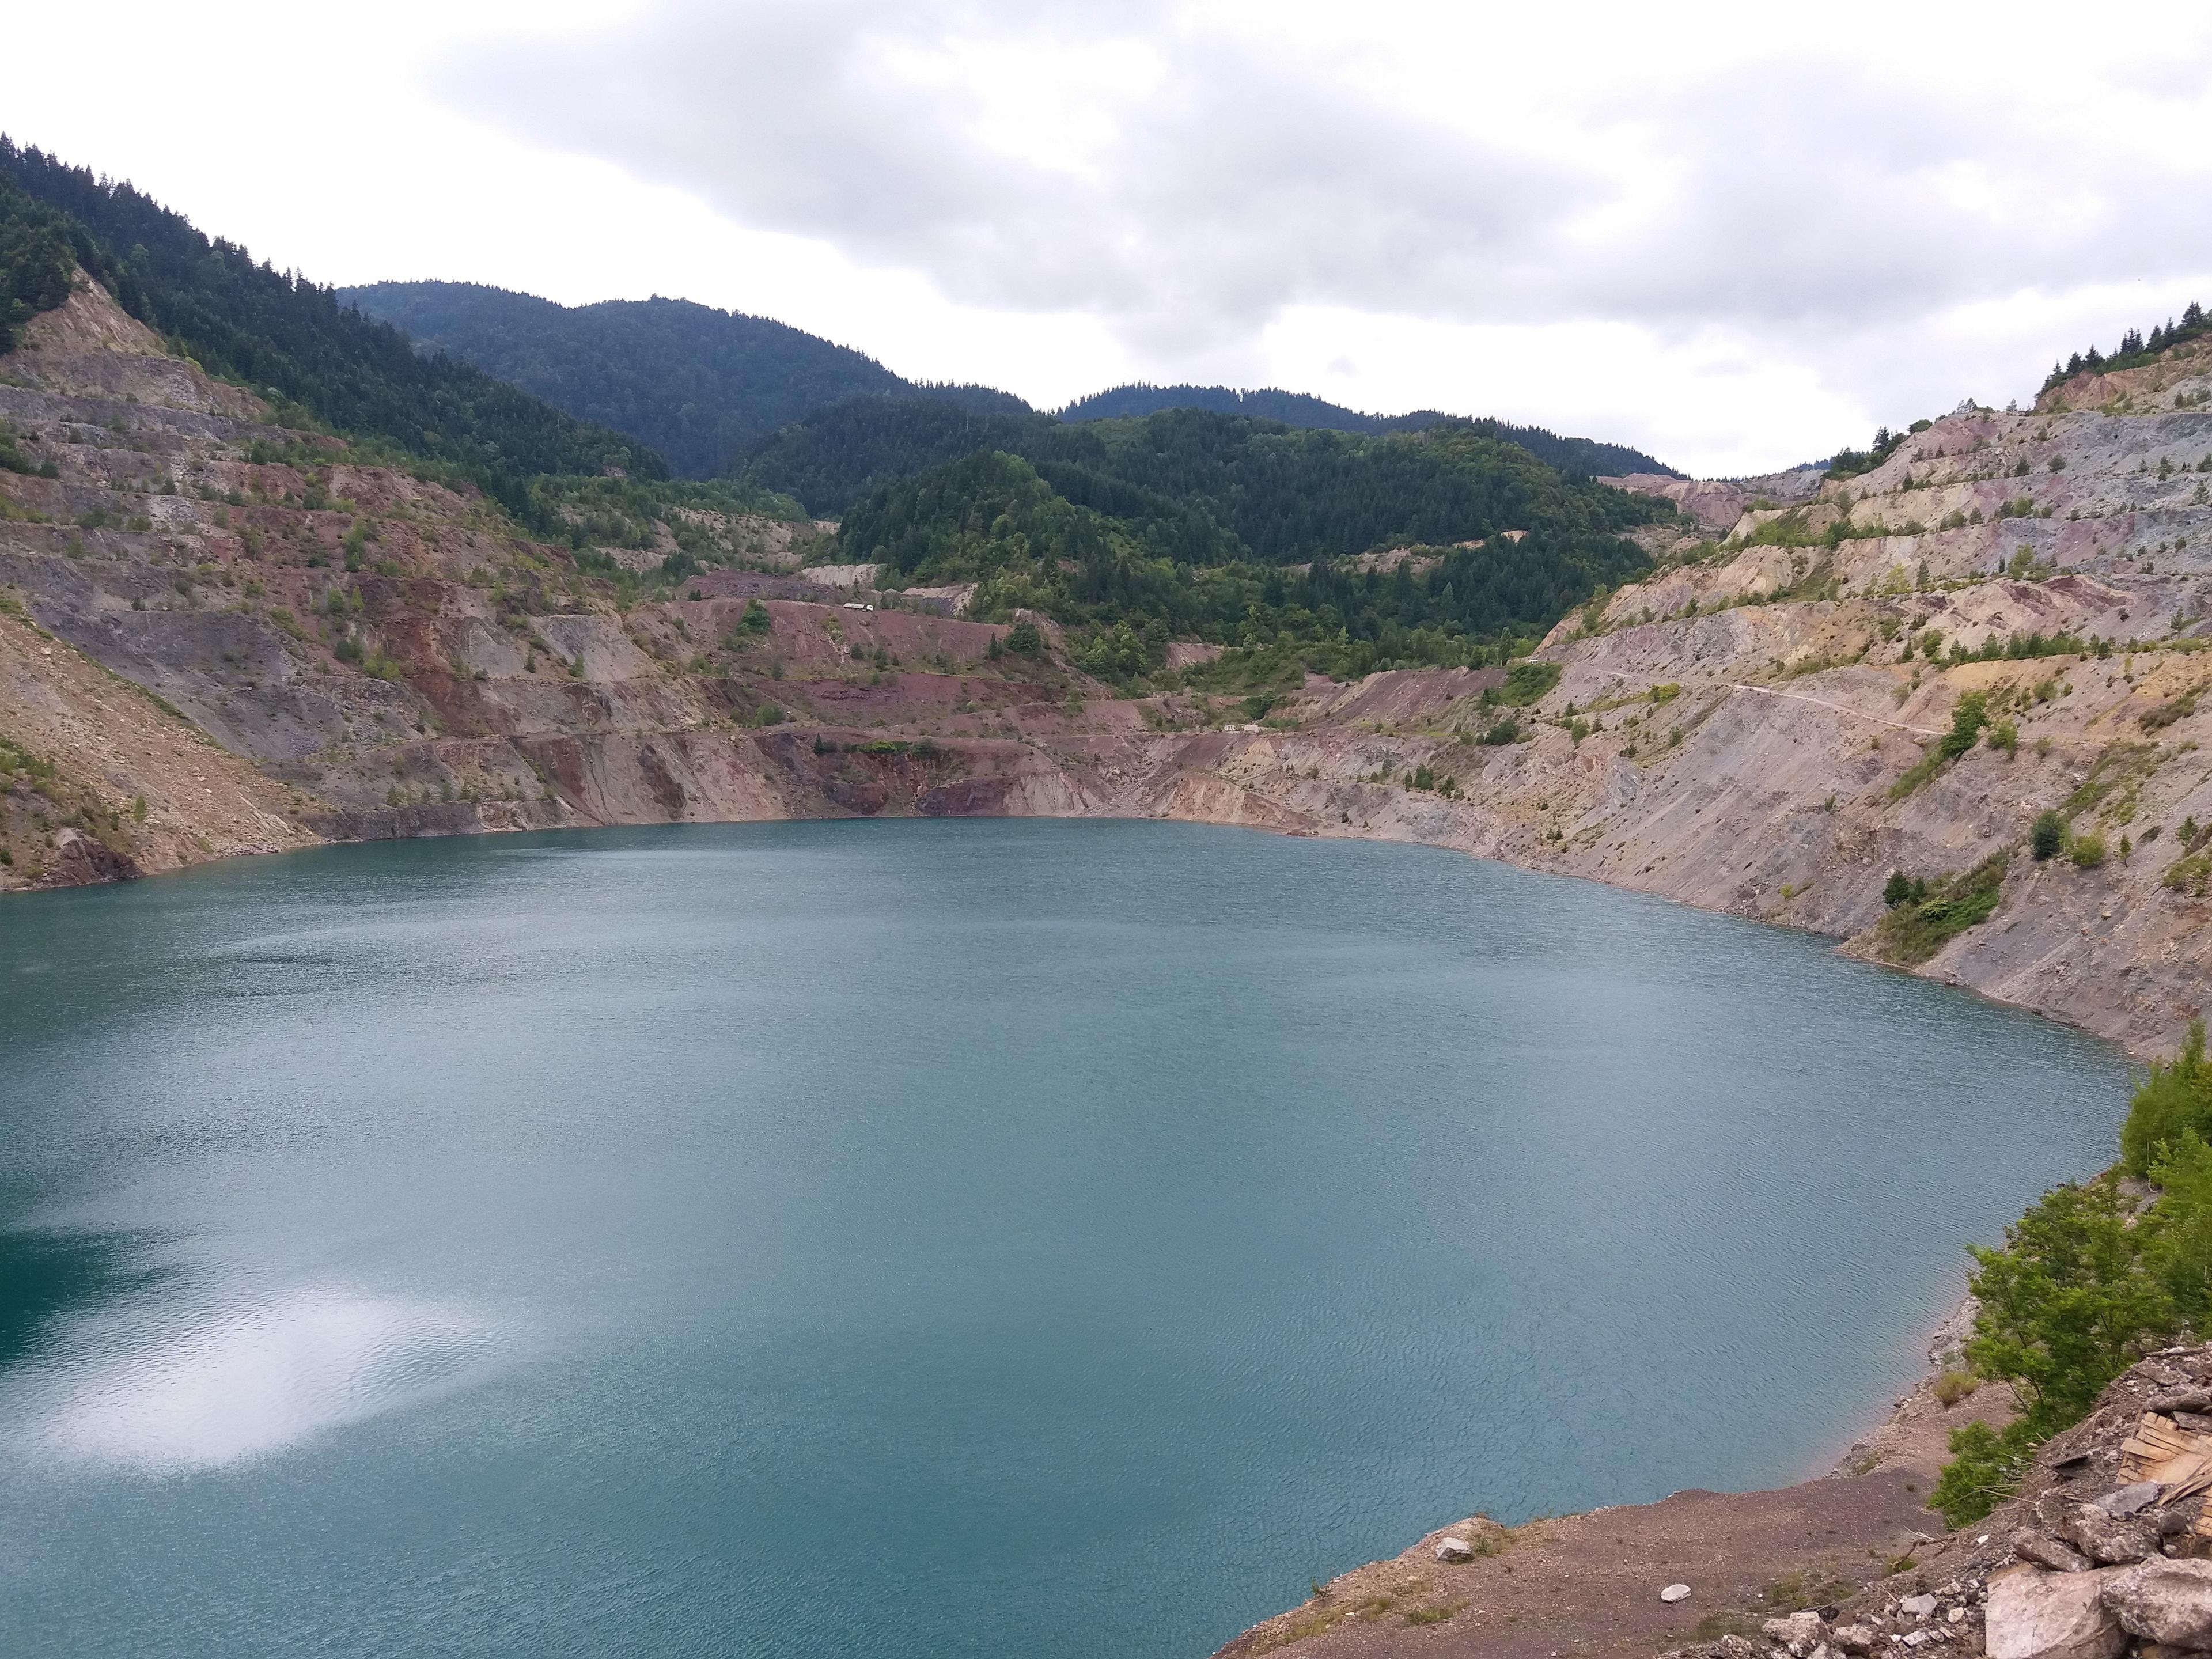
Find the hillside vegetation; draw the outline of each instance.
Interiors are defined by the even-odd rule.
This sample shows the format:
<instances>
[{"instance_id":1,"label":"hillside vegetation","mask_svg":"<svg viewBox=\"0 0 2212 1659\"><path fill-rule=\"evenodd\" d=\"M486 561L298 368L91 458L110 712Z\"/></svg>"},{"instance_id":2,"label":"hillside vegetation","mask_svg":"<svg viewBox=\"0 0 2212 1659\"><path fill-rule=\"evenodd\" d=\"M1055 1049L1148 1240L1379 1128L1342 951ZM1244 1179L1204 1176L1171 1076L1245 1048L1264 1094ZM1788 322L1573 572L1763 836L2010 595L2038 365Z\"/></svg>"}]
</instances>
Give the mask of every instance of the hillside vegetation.
<instances>
[{"instance_id":1,"label":"hillside vegetation","mask_svg":"<svg viewBox=\"0 0 2212 1659\"><path fill-rule=\"evenodd\" d=\"M817 407L859 395L941 396L973 404L1025 412L1022 400L983 388L921 388L863 354L769 319L725 312L683 300L613 301L573 307L528 295L471 283L427 281L384 283L339 290L339 300L395 326L428 351L442 352L522 388L576 416L629 434L660 453L680 475L705 478L724 471L735 453Z\"/></svg>"},{"instance_id":2,"label":"hillside vegetation","mask_svg":"<svg viewBox=\"0 0 2212 1659\"><path fill-rule=\"evenodd\" d=\"M577 307L480 284L420 280L381 283L338 290L340 300L398 328L427 353L444 352L522 388L574 416L629 434L658 450L680 475L703 477L732 470L758 450L775 489L795 494L814 511L835 515L876 485L1000 441L986 434L960 438L963 416L1002 417L1009 425L986 422L988 434L1054 420L1073 423L1193 410L1365 435L1414 432L1453 421L1517 446L1560 470L1594 476L1680 474L1637 449L1490 419L1465 421L1430 410L1393 417L1367 415L1304 393L1212 386L1129 385L1091 395L1047 417L1016 396L986 387L911 383L865 355L775 321L678 300L612 301ZM772 436L795 421L804 426L788 442L771 443Z\"/></svg>"},{"instance_id":3,"label":"hillside vegetation","mask_svg":"<svg viewBox=\"0 0 2212 1659\"><path fill-rule=\"evenodd\" d=\"M1173 636L1285 653L1305 667L1346 677L1381 666L1469 665L1503 661L1519 641L1530 643L1565 611L1646 568L1649 558L1620 531L1666 515L1656 504L1563 476L1520 449L1455 424L1370 440L1191 410L1024 434L1036 459L987 449L879 489L848 512L838 538L844 558L881 565L887 586L977 583L969 613L999 618L1030 606L1065 622L1115 631L1110 648L1094 639L1083 660L1090 672L1122 682L1158 663ZM1345 556L1382 545L1403 550L1388 562Z\"/></svg>"},{"instance_id":4,"label":"hillside vegetation","mask_svg":"<svg viewBox=\"0 0 2212 1659\"><path fill-rule=\"evenodd\" d=\"M73 273L79 266L101 260L98 245L83 226L32 199L6 173L0 173L0 354L13 349L22 325L35 315L61 305L70 293Z\"/></svg>"},{"instance_id":5,"label":"hillside vegetation","mask_svg":"<svg viewBox=\"0 0 2212 1659\"><path fill-rule=\"evenodd\" d=\"M853 398L816 410L755 445L732 465L732 472L766 489L790 495L817 514L836 518L882 486L987 448L1019 455L1041 469L1085 468L1146 489L1187 497L1229 481L1228 472L1204 453L1249 445L1251 434L1299 433L1296 442L1275 446L1278 454L1329 469L1336 454L1416 455L1418 449L1370 448L1364 440L1412 440L1440 430L1506 444L1550 469L1573 474L1631 470L1672 477L1671 471L1638 452L1494 422L1435 416L1370 423L1375 430L1337 427L1324 420L1279 418L1258 412L1270 397L1297 403L1294 394L1224 394L1216 402L1237 407L1168 405L1110 416L1095 412L1057 416L945 399ZM1257 530L1240 531L1254 556L1280 562L1346 549L1339 538L1259 546ZM1156 459L1135 459L1127 433L1163 434L1146 441L1161 452ZM1426 496L1407 502L1409 520L1439 512L1437 500ZM1389 464L1370 459L1370 471ZM1400 482L1426 487L1410 476Z\"/></svg>"},{"instance_id":6,"label":"hillside vegetation","mask_svg":"<svg viewBox=\"0 0 2212 1659\"><path fill-rule=\"evenodd\" d=\"M1248 416L1290 426L1372 434L1414 431L1459 418L1431 410L1390 416L1364 414L1308 394L1269 388L1247 392L1220 386L1130 385L1089 395L1057 411L1061 420L1072 422L1141 416L1172 410L1191 409ZM1564 437L1543 428L1480 417L1467 422L1480 433L1519 445L1547 463L1565 471L1595 476L1646 474L1678 477L1683 476L1650 455L1631 447L1584 438Z\"/></svg>"}]
</instances>

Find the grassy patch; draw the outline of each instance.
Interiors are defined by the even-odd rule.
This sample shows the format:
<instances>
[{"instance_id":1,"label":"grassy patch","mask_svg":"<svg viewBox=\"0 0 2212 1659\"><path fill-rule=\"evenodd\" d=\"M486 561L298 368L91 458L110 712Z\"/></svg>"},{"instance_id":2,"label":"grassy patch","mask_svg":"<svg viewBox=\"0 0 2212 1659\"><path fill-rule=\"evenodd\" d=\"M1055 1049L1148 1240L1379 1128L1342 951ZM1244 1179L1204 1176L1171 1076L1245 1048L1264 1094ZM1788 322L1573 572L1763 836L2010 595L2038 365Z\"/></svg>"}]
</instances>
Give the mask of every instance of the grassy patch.
<instances>
[{"instance_id":1,"label":"grassy patch","mask_svg":"<svg viewBox=\"0 0 2212 1659\"><path fill-rule=\"evenodd\" d=\"M1508 670L1504 685L1485 692L1482 702L1488 706L1526 707L1534 704L1559 684L1563 670L1559 663L1524 661L1516 663Z\"/></svg>"},{"instance_id":2,"label":"grassy patch","mask_svg":"<svg viewBox=\"0 0 2212 1659\"><path fill-rule=\"evenodd\" d=\"M1342 1620L1343 1612L1333 1609L1301 1619L1272 1633L1255 1643L1250 1651L1255 1656L1269 1653L1309 1638L1323 1634Z\"/></svg>"},{"instance_id":3,"label":"grassy patch","mask_svg":"<svg viewBox=\"0 0 2212 1659\"><path fill-rule=\"evenodd\" d=\"M2160 759L2157 744L2114 743L2100 753L2083 781L2062 804L2061 810L2069 818L2095 808L2122 787L2138 781L2157 769Z\"/></svg>"},{"instance_id":4,"label":"grassy patch","mask_svg":"<svg viewBox=\"0 0 2212 1659\"><path fill-rule=\"evenodd\" d=\"M1882 960L1901 966L1916 966L1933 957L1951 938L1987 920L1997 908L2010 852L2001 851L1969 870L1930 881L1923 896L1908 897L1895 904L1873 931L1874 952Z\"/></svg>"},{"instance_id":5,"label":"grassy patch","mask_svg":"<svg viewBox=\"0 0 2212 1659\"><path fill-rule=\"evenodd\" d=\"M2178 860L2169 866L2161 878L2162 884L2170 890L2197 897L2207 896L2208 888L2212 888L2212 853L2201 852Z\"/></svg>"},{"instance_id":6,"label":"grassy patch","mask_svg":"<svg viewBox=\"0 0 2212 1659\"><path fill-rule=\"evenodd\" d=\"M1708 1613L1692 1628L1691 1636L1697 1642L1713 1642L1729 1635L1758 1638L1762 1633L1763 1616L1733 1610Z\"/></svg>"},{"instance_id":7,"label":"grassy patch","mask_svg":"<svg viewBox=\"0 0 2212 1659\"><path fill-rule=\"evenodd\" d=\"M1911 795L1941 770L1945 762L1944 757L1936 750L1931 749L1920 760L1893 783L1889 793L1892 799L1902 799Z\"/></svg>"},{"instance_id":8,"label":"grassy patch","mask_svg":"<svg viewBox=\"0 0 2212 1659\"><path fill-rule=\"evenodd\" d=\"M1941 1404L1948 1409L1976 1392L1980 1381L1970 1369L1954 1368L1941 1372L1930 1383L1930 1389Z\"/></svg>"},{"instance_id":9,"label":"grassy patch","mask_svg":"<svg viewBox=\"0 0 2212 1659\"><path fill-rule=\"evenodd\" d=\"M1431 1626L1448 1621L1464 1607L1465 1602L1420 1607L1411 1610L1406 1614L1405 1624L1413 1626Z\"/></svg>"},{"instance_id":10,"label":"grassy patch","mask_svg":"<svg viewBox=\"0 0 2212 1659\"><path fill-rule=\"evenodd\" d=\"M2140 717L2140 724L2145 732L2157 732L2195 713L2203 688L2195 688L2158 705Z\"/></svg>"},{"instance_id":11,"label":"grassy patch","mask_svg":"<svg viewBox=\"0 0 2212 1659\"><path fill-rule=\"evenodd\" d=\"M1989 723L1988 693L1981 691L1963 693L1954 707L1951 728L1920 760L1893 785L1889 794L1893 800L1909 796L1948 763L1971 750Z\"/></svg>"},{"instance_id":12,"label":"grassy patch","mask_svg":"<svg viewBox=\"0 0 2212 1659\"><path fill-rule=\"evenodd\" d=\"M1767 1607L1780 1615L1826 1606L1843 1600L1853 1594L1853 1587L1839 1580L1832 1571L1799 1569L1781 1576L1768 1587L1762 1597Z\"/></svg>"}]
</instances>

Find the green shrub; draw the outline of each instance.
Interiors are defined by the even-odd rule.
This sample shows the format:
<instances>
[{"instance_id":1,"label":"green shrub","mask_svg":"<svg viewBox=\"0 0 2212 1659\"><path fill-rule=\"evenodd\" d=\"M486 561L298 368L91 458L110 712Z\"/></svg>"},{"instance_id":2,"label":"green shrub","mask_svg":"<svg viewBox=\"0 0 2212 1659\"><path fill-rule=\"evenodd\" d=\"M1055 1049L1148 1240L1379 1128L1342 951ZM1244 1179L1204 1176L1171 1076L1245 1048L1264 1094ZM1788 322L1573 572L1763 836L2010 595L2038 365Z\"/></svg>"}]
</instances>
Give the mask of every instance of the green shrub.
<instances>
[{"instance_id":1,"label":"green shrub","mask_svg":"<svg viewBox=\"0 0 2212 1659\"><path fill-rule=\"evenodd\" d=\"M1941 1405L1948 1408L1956 1405L1977 1391L1979 1381L1970 1368L1953 1368L1942 1372L1931 1382L1930 1389Z\"/></svg>"},{"instance_id":2,"label":"green shrub","mask_svg":"<svg viewBox=\"0 0 2212 1659\"><path fill-rule=\"evenodd\" d=\"M2133 1204L2110 1175L2083 1183L2067 1183L2051 1190L2009 1229L2002 1249L1975 1247L1972 1289L1981 1304L1966 1356L1978 1373L2010 1382L2023 1407L2022 1424L2039 1440L2077 1420L2093 1407L2100 1391L2138 1358L2146 1346L2173 1328L2171 1302L2140 1259L2146 1232L2131 1227Z\"/></svg>"},{"instance_id":3,"label":"green shrub","mask_svg":"<svg viewBox=\"0 0 2212 1659\"><path fill-rule=\"evenodd\" d=\"M2194 1129L2184 1129L2166 1142L2148 1173L2162 1196L2140 1225L2144 1234L2143 1258L2175 1310L2178 1321L2201 1333L2212 1316L2212 1150Z\"/></svg>"},{"instance_id":4,"label":"green shrub","mask_svg":"<svg viewBox=\"0 0 2212 1659\"><path fill-rule=\"evenodd\" d=\"M2191 1024L2181 1052L2167 1065L2153 1062L2147 1077L2136 1091L2119 1137L2123 1167L2132 1176L2146 1176L2167 1147L2179 1143L2185 1135L2212 1139L2212 1066L2205 1062L2205 1024L2201 1018Z\"/></svg>"},{"instance_id":5,"label":"green shrub","mask_svg":"<svg viewBox=\"0 0 2212 1659\"><path fill-rule=\"evenodd\" d=\"M1953 1428L1948 1440L1952 1460L1944 1466L1929 1503L1954 1529L1978 1522L2014 1493L2041 1440L2026 1429L2024 1419L2014 1422L2001 1433L1980 1420Z\"/></svg>"},{"instance_id":6,"label":"green shrub","mask_svg":"<svg viewBox=\"0 0 2212 1659\"><path fill-rule=\"evenodd\" d=\"M1876 926L1872 943L1881 959L1900 965L1916 966L1931 957L1953 937L1987 920L1998 906L2009 854L2002 850L1971 869L1929 881L1893 874L1883 892L1892 908Z\"/></svg>"},{"instance_id":7,"label":"green shrub","mask_svg":"<svg viewBox=\"0 0 2212 1659\"><path fill-rule=\"evenodd\" d=\"M1551 662L1523 661L1513 664L1507 672L1504 684L1486 696L1485 702L1507 707L1523 707L1533 705L1558 684L1563 672L1561 665Z\"/></svg>"},{"instance_id":8,"label":"green shrub","mask_svg":"<svg viewBox=\"0 0 2212 1659\"><path fill-rule=\"evenodd\" d=\"M1954 705L1950 729L1942 738L1893 785L1890 791L1892 799L1901 799L1911 794L1945 766L1971 750L1989 723L1988 693L1978 690L1962 694ZM1937 637L1931 632L1928 638L1932 641Z\"/></svg>"},{"instance_id":9,"label":"green shrub","mask_svg":"<svg viewBox=\"0 0 2212 1659\"><path fill-rule=\"evenodd\" d=\"M2076 866L2085 869L2100 868L2106 861L2108 854L2106 843L2101 836L2091 834L2075 837L2069 854Z\"/></svg>"},{"instance_id":10,"label":"green shrub","mask_svg":"<svg viewBox=\"0 0 2212 1659\"><path fill-rule=\"evenodd\" d=\"M2046 810L2035 819L2030 832L2030 845L2033 856L2037 861L2045 861L2057 855L2063 848L2066 834L2065 822L2055 810Z\"/></svg>"},{"instance_id":11,"label":"green shrub","mask_svg":"<svg viewBox=\"0 0 2212 1659\"><path fill-rule=\"evenodd\" d=\"M1950 730L1939 744L1938 752L1945 761L1954 760L1973 748L1989 719L1987 711L1988 694L1979 690L1964 693L1954 706Z\"/></svg>"},{"instance_id":12,"label":"green shrub","mask_svg":"<svg viewBox=\"0 0 2212 1659\"><path fill-rule=\"evenodd\" d=\"M1042 648L1042 636L1034 622L1026 617L1016 622L1005 635L1006 649L1019 654L1035 655Z\"/></svg>"},{"instance_id":13,"label":"green shrub","mask_svg":"<svg viewBox=\"0 0 2212 1659\"><path fill-rule=\"evenodd\" d=\"M2206 1064L2204 1024L2198 1020L2172 1063L2154 1066L2135 1091L2121 1135L2121 1171L2152 1181L2157 1195L2141 1216L2113 1174L2053 1189L2008 1230L2002 1249L1975 1249L1972 1289L1981 1304L1966 1357L1978 1374L2011 1383L2023 1415L2001 1434L1978 1422L1952 1431L1949 1462L1930 1501L1954 1528L1978 1519L2014 1490L2037 1445L2089 1412L2104 1387L2142 1355L2180 1331L2212 1329L2212 1067Z\"/></svg>"}]
</instances>

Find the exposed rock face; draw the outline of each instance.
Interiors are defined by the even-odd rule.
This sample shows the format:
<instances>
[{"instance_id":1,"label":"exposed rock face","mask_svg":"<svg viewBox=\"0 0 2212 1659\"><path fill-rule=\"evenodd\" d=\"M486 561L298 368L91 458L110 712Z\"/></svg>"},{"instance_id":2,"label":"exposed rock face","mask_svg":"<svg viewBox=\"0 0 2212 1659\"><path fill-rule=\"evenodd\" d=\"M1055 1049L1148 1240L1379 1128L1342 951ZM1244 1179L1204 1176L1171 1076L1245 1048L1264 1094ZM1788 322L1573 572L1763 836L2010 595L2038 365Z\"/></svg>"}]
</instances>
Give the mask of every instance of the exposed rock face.
<instances>
[{"instance_id":1,"label":"exposed rock face","mask_svg":"<svg viewBox=\"0 0 2212 1659\"><path fill-rule=\"evenodd\" d=\"M2158 1559L2123 1571L2108 1577L2100 1588L2100 1602L2127 1633L2169 1646L2198 1651L2212 1649L2212 1562Z\"/></svg>"},{"instance_id":2,"label":"exposed rock face","mask_svg":"<svg viewBox=\"0 0 2212 1659\"><path fill-rule=\"evenodd\" d=\"M1874 954L1891 872L1936 879L2012 848L1997 910L1916 967L2156 1053L2171 1048L2212 977L2212 855L2183 830L2212 825L2212 656L2186 649L2212 605L2211 415L2198 360L2143 370L2109 411L1963 412L1934 423L1868 475L1828 485L1806 471L1693 491L1679 480L1622 482L1678 496L1748 540L1613 594L1593 636L1566 623L1541 650L1562 678L1532 710L1491 709L1499 671L1388 672L1349 686L1313 678L1257 732L1187 693L1122 701L1054 660L989 656L996 627L911 611L862 610L775 556L684 582L674 599L623 610L560 551L524 541L483 501L384 467L357 466L271 426L246 392L210 381L91 289L28 326L23 347L0 364L0 414L59 477L0 477L0 586L46 634L15 655L0 629L0 726L77 779L76 828L138 868L299 841L600 823L889 813L1158 817L1425 842L1838 936ZM95 663L148 690L219 744L182 794L124 755L115 683ZM27 862L0 868L0 886L102 876L100 861L60 857L59 814L23 796L10 818ZM2018 633L2099 635L2118 651L1936 666L1923 655L1928 635L1972 649ZM1976 691L2017 734L2006 750L1976 745L1906 793L1894 792ZM2026 856L2027 828L2047 807L2108 846L2101 866ZM1481 743L1507 711L1533 736ZM76 714L94 682L112 686L97 720ZM1410 788L1422 765L1450 790ZM769 627L739 626L757 599Z\"/></svg>"},{"instance_id":3,"label":"exposed rock face","mask_svg":"<svg viewBox=\"0 0 2212 1659\"><path fill-rule=\"evenodd\" d=\"M2013 1549L2020 1559L2056 1572L2081 1572L2088 1571L2093 1565L2089 1559L2069 1544L2035 1530L2022 1528L2012 1534Z\"/></svg>"},{"instance_id":4,"label":"exposed rock face","mask_svg":"<svg viewBox=\"0 0 2212 1659\"><path fill-rule=\"evenodd\" d=\"M1824 475L1818 468L1807 468L1758 477L1722 480L1680 479L1656 474L1636 474L1599 480L1614 487L1668 499L1704 530L1715 534L1729 531L1754 503L1770 506L1793 504L1810 498L1817 490Z\"/></svg>"},{"instance_id":5,"label":"exposed rock face","mask_svg":"<svg viewBox=\"0 0 2212 1659\"><path fill-rule=\"evenodd\" d=\"M2053 1529L2091 1561L2105 1565L2118 1565L2141 1561L2156 1552L2158 1537L2146 1524L2114 1516L2100 1503L2061 1504Z\"/></svg>"},{"instance_id":6,"label":"exposed rock face","mask_svg":"<svg viewBox=\"0 0 2212 1659\"><path fill-rule=\"evenodd\" d=\"M2103 1601L2102 1593L2112 1571L2054 1574L2023 1571L1994 1580L1989 1587L1986 1615L1986 1650L1990 1659L2116 1659L2129 1645L2127 1633Z\"/></svg>"}]
</instances>

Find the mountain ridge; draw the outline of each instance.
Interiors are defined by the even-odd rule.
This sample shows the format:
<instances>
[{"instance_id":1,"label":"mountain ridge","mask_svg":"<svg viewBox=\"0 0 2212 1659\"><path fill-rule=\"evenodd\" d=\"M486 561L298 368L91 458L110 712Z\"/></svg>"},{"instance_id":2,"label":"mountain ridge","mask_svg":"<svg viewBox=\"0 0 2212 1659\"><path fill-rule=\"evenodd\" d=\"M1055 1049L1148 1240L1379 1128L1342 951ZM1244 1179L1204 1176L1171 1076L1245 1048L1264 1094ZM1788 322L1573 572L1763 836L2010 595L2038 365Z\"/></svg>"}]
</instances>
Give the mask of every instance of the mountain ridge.
<instances>
[{"instance_id":1,"label":"mountain ridge","mask_svg":"<svg viewBox=\"0 0 2212 1659\"><path fill-rule=\"evenodd\" d=\"M341 300L402 330L422 349L447 352L581 417L629 433L655 447L684 476L714 477L791 423L856 398L946 400L971 413L1015 416L1037 412L1018 396L981 386L908 381L867 355L771 319L662 296L572 306L484 284L427 280L354 285L337 291ZM1297 428L1377 435L1458 420L1528 449L1548 464L1580 473L1681 475L1647 453L1622 446L1493 419L1423 411L1400 416L1370 416L1308 394L1267 389L1129 385L1089 395L1051 415L1070 423L1189 408L1254 416Z\"/></svg>"},{"instance_id":2,"label":"mountain ridge","mask_svg":"<svg viewBox=\"0 0 2212 1659\"><path fill-rule=\"evenodd\" d=\"M657 448L683 476L706 477L720 473L732 455L814 408L856 395L948 398L980 407L1028 410L1021 400L988 388L930 386L908 381L866 354L770 319L656 295L643 301L612 300L575 307L483 284L419 280L381 283L340 289L341 300L399 329L421 348L442 351L585 418L632 434Z\"/></svg>"},{"instance_id":3,"label":"mountain ridge","mask_svg":"<svg viewBox=\"0 0 2212 1659\"><path fill-rule=\"evenodd\" d=\"M1650 455L1629 447L1587 438L1563 437L1542 427L1512 423L1492 417L1455 416L1428 409L1396 416L1377 416L1358 411L1310 394L1270 387L1253 390L1182 384L1170 386L1131 383L1078 398L1054 413L1062 421L1073 422L1144 416L1170 410L1195 409L1249 416L1298 428L1328 429L1372 435L1419 430L1449 421L1461 421L1487 435L1514 442L1559 469L1593 476L1643 474L1679 478L1685 476Z\"/></svg>"}]
</instances>

